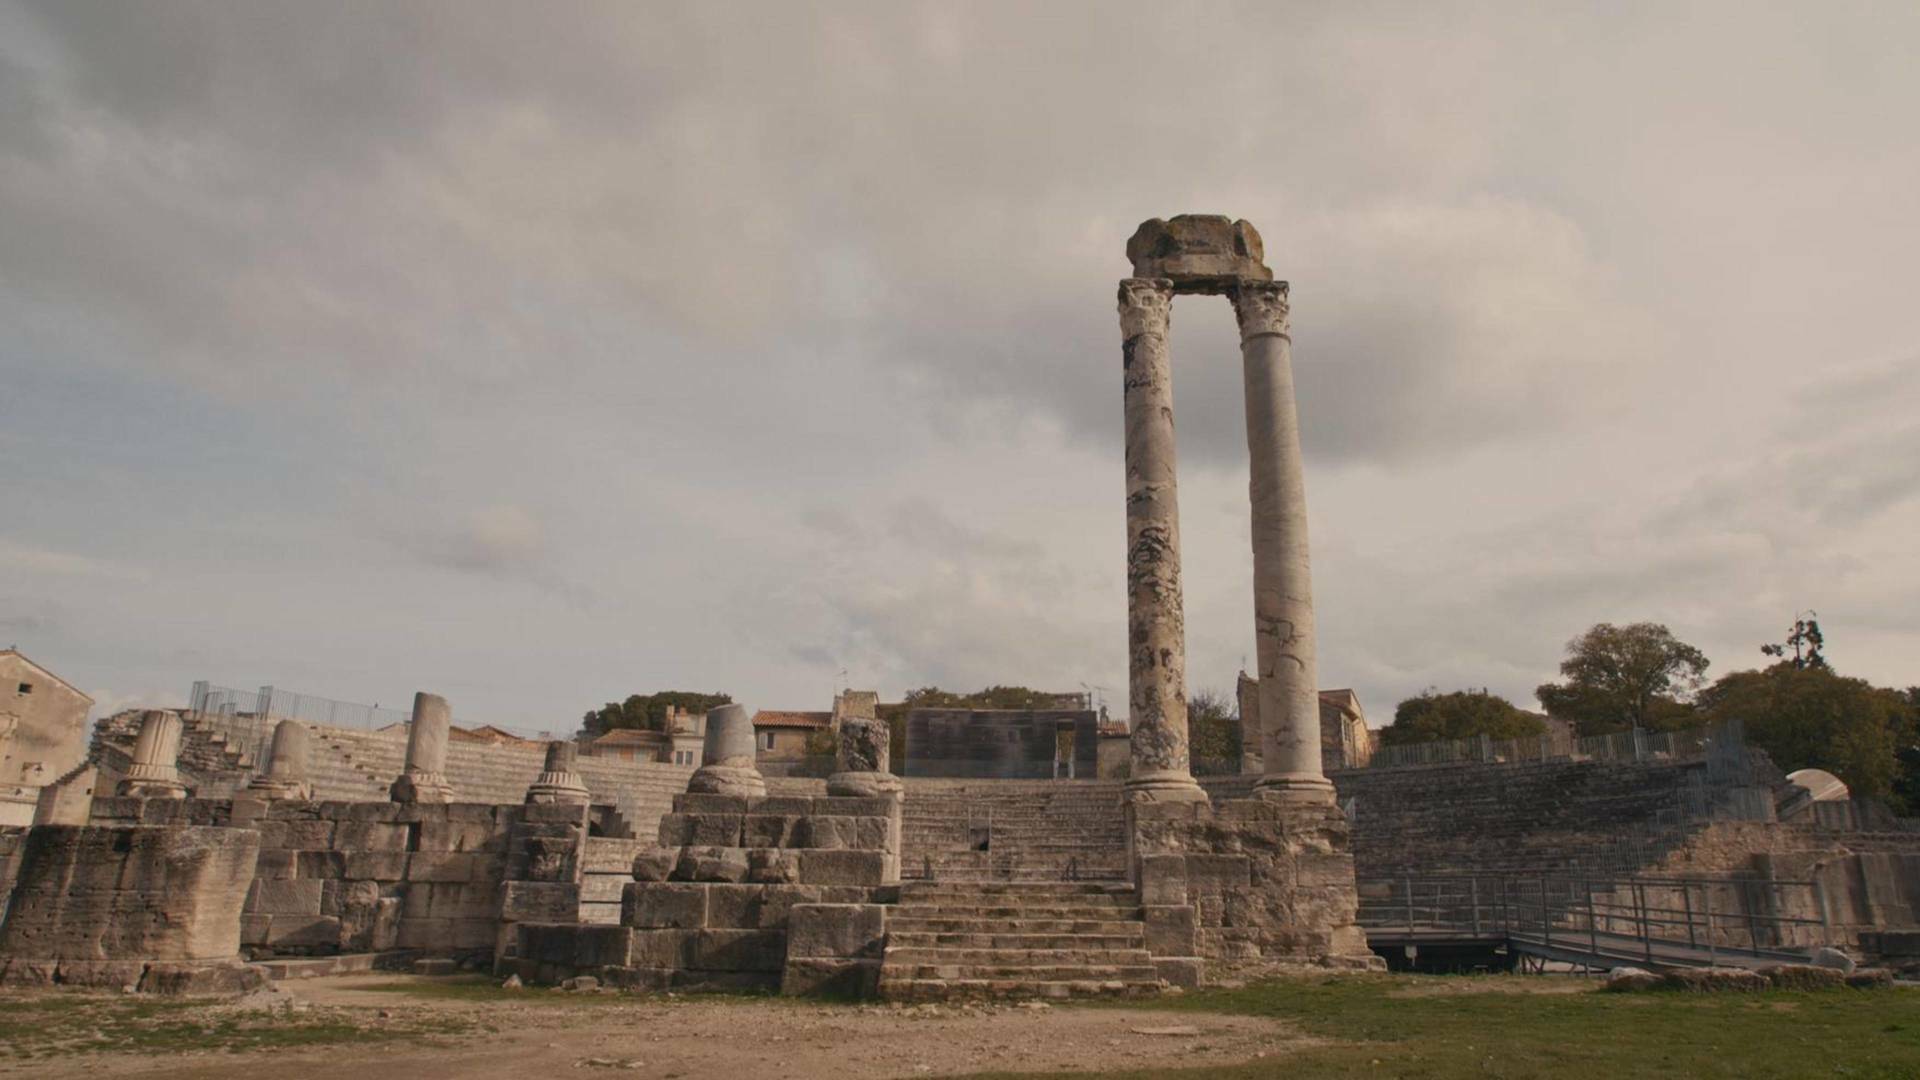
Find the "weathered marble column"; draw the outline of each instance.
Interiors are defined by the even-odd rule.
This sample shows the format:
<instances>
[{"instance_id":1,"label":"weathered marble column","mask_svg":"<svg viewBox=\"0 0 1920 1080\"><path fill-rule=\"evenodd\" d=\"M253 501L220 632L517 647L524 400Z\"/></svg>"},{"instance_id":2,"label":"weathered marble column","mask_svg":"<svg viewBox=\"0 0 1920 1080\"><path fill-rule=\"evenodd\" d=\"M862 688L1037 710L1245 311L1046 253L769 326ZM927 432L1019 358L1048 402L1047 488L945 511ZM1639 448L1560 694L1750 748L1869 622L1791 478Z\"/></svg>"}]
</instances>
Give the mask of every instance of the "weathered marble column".
<instances>
[{"instance_id":1,"label":"weathered marble column","mask_svg":"<svg viewBox=\"0 0 1920 1080\"><path fill-rule=\"evenodd\" d=\"M1167 338L1173 289L1171 280L1154 278L1122 279L1118 294L1123 350L1129 611L1129 696L1131 719L1131 765L1126 789L1129 799L1153 801L1201 801L1207 798L1190 773L1173 404Z\"/></svg>"},{"instance_id":2,"label":"weathered marble column","mask_svg":"<svg viewBox=\"0 0 1920 1080\"><path fill-rule=\"evenodd\" d=\"M1331 803L1334 789L1322 773L1315 627L1311 588L1304 475L1291 353L1288 283L1245 281L1231 295L1241 331L1250 476L1256 648L1263 768L1256 790L1262 797Z\"/></svg>"},{"instance_id":3,"label":"weathered marble column","mask_svg":"<svg viewBox=\"0 0 1920 1080\"><path fill-rule=\"evenodd\" d=\"M408 739L406 762L402 773L391 786L391 799L401 803L448 803L453 801L454 793L444 773L451 722L451 709L443 697L425 692L417 692L414 701Z\"/></svg>"},{"instance_id":4,"label":"weathered marble column","mask_svg":"<svg viewBox=\"0 0 1920 1080\"><path fill-rule=\"evenodd\" d=\"M591 795L583 780L575 770L577 747L572 741L556 740L547 744L543 771L529 788L525 797L525 804L540 804L584 805L590 802Z\"/></svg>"},{"instance_id":5,"label":"weathered marble column","mask_svg":"<svg viewBox=\"0 0 1920 1080\"><path fill-rule=\"evenodd\" d=\"M742 705L728 704L709 710L703 746L702 765L692 776L687 789L689 793L758 797L766 794L765 780L757 768L754 732L750 715Z\"/></svg>"},{"instance_id":6,"label":"weathered marble column","mask_svg":"<svg viewBox=\"0 0 1920 1080\"><path fill-rule=\"evenodd\" d=\"M119 795L146 798L184 799L188 793L177 768L184 723L176 713L160 710L144 711L133 753L133 761L117 789Z\"/></svg>"},{"instance_id":7,"label":"weathered marble column","mask_svg":"<svg viewBox=\"0 0 1920 1080\"><path fill-rule=\"evenodd\" d=\"M310 729L298 720L282 720L274 729L266 772L254 778L248 785L247 791L266 799L311 800L311 788L306 775Z\"/></svg>"}]
</instances>

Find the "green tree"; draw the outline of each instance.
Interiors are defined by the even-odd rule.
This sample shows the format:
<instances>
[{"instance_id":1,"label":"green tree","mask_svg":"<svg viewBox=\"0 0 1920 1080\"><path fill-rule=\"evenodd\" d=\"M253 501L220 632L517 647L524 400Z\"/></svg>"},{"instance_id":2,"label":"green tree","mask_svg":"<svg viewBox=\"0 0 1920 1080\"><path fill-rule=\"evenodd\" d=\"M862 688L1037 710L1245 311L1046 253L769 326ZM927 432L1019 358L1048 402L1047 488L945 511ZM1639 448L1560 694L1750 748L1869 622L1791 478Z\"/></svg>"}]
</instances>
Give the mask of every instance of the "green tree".
<instances>
[{"instance_id":1,"label":"green tree","mask_svg":"<svg viewBox=\"0 0 1920 1080\"><path fill-rule=\"evenodd\" d=\"M1826 667L1798 666L1787 659L1762 671L1735 672L1723 677L1698 695L1701 709L1714 722L1742 720L1748 742L1767 752L1777 766L1788 772L1803 768L1823 768L1844 780L1855 793L1893 800L1900 798L1895 785L1902 778L1899 750L1914 737L1917 710L1909 695L1838 674Z\"/></svg>"},{"instance_id":2,"label":"green tree","mask_svg":"<svg viewBox=\"0 0 1920 1080\"><path fill-rule=\"evenodd\" d=\"M1694 725L1699 718L1687 699L1702 684L1709 661L1700 650L1676 638L1665 625L1644 622L1621 626L1601 622L1568 643L1560 669L1565 682L1542 684L1535 693L1550 716L1571 722L1580 735L1602 734L1638 727L1665 731Z\"/></svg>"},{"instance_id":3,"label":"green tree","mask_svg":"<svg viewBox=\"0 0 1920 1080\"><path fill-rule=\"evenodd\" d=\"M1209 690L1204 690L1190 697L1188 708L1190 756L1193 760L1223 763L1237 773L1242 754L1241 721L1235 714L1234 706L1225 695Z\"/></svg>"},{"instance_id":4,"label":"green tree","mask_svg":"<svg viewBox=\"0 0 1920 1080\"><path fill-rule=\"evenodd\" d=\"M1796 667L1828 668L1824 653L1824 637L1817 620L1816 613L1810 610L1797 617L1784 643L1768 643L1761 646L1762 654L1785 660L1787 652L1791 650L1792 658L1789 662Z\"/></svg>"},{"instance_id":5,"label":"green tree","mask_svg":"<svg viewBox=\"0 0 1920 1080\"><path fill-rule=\"evenodd\" d=\"M630 729L662 731L669 709L678 707L694 713L702 713L720 705L733 702L730 694L669 690L647 695L635 694L618 703L608 703L600 709L585 712L580 730L590 738L615 730Z\"/></svg>"},{"instance_id":6,"label":"green tree","mask_svg":"<svg viewBox=\"0 0 1920 1080\"><path fill-rule=\"evenodd\" d=\"M1382 745L1399 745L1473 738L1484 735L1494 739L1511 739L1537 736L1545 732L1545 724L1539 717L1521 710L1506 699L1485 689L1442 693L1430 688L1419 696L1403 700L1396 708L1393 722L1379 732Z\"/></svg>"}]
</instances>

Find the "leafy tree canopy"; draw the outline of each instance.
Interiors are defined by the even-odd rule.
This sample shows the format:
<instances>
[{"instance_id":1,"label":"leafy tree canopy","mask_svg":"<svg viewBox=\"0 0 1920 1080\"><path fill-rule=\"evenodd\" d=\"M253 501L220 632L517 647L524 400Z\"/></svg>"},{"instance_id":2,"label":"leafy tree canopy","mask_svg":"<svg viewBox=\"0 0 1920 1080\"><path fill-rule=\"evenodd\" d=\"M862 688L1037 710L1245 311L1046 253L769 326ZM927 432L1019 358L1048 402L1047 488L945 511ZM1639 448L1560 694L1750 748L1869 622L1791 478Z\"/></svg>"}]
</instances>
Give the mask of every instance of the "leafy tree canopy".
<instances>
[{"instance_id":1,"label":"leafy tree canopy","mask_svg":"<svg viewBox=\"0 0 1920 1080\"><path fill-rule=\"evenodd\" d=\"M1236 771L1242 756L1241 723L1233 704L1225 695L1212 691L1201 691L1190 698L1188 707L1190 756L1195 760L1225 763Z\"/></svg>"},{"instance_id":2,"label":"leafy tree canopy","mask_svg":"<svg viewBox=\"0 0 1920 1080\"><path fill-rule=\"evenodd\" d=\"M1762 671L1732 672L1699 694L1700 709L1713 721L1742 720L1748 742L1762 749L1786 772L1808 767L1824 769L1843 779L1855 793L1900 802L1900 748L1913 742L1919 715L1909 694L1873 686L1863 680L1841 676L1824 666L1797 665L1787 659Z\"/></svg>"},{"instance_id":3,"label":"leafy tree canopy","mask_svg":"<svg viewBox=\"0 0 1920 1080\"><path fill-rule=\"evenodd\" d=\"M1662 730L1691 726L1699 721L1687 698L1702 684L1709 661L1700 650L1676 638L1665 625L1644 622L1621 626L1600 622L1569 643L1560 670L1565 682L1542 684L1535 692L1550 716L1571 722L1580 735L1602 734L1638 727Z\"/></svg>"},{"instance_id":4,"label":"leafy tree canopy","mask_svg":"<svg viewBox=\"0 0 1920 1080\"><path fill-rule=\"evenodd\" d=\"M907 691L903 704L908 708L954 708L1015 710L1020 709L1054 709L1078 705L1080 695L1038 691L1026 687L994 685L973 693L957 693L930 686Z\"/></svg>"},{"instance_id":5,"label":"leafy tree canopy","mask_svg":"<svg viewBox=\"0 0 1920 1080\"><path fill-rule=\"evenodd\" d=\"M1396 708L1393 722L1379 732L1382 745L1395 745L1465 739L1484 735L1497 740L1539 736L1545 732L1545 724L1541 719L1520 709L1504 698L1485 690L1464 690L1445 693L1430 688L1419 696L1403 700Z\"/></svg>"},{"instance_id":6,"label":"leafy tree canopy","mask_svg":"<svg viewBox=\"0 0 1920 1080\"><path fill-rule=\"evenodd\" d=\"M669 690L646 695L635 694L618 703L608 703L600 709L588 711L583 717L582 732L589 737L596 737L613 730L632 729L663 731L669 708L683 708L692 713L702 713L720 705L733 702L730 694Z\"/></svg>"}]
</instances>

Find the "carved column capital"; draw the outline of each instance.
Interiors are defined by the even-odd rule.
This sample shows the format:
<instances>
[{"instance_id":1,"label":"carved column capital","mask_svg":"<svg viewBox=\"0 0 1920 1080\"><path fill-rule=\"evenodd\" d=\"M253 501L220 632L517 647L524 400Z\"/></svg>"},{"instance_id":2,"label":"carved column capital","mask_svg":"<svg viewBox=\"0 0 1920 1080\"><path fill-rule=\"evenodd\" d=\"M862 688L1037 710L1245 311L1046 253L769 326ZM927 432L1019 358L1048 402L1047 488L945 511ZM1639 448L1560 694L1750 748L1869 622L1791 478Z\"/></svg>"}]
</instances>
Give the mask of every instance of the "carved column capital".
<instances>
[{"instance_id":1,"label":"carved column capital","mask_svg":"<svg viewBox=\"0 0 1920 1080\"><path fill-rule=\"evenodd\" d=\"M1243 339L1264 334L1276 334L1290 337L1289 283L1282 281L1264 282L1242 281L1232 293L1232 301Z\"/></svg>"},{"instance_id":2,"label":"carved column capital","mask_svg":"<svg viewBox=\"0 0 1920 1080\"><path fill-rule=\"evenodd\" d=\"M1173 282L1162 278L1128 278L1120 280L1118 292L1118 305L1123 341L1148 333L1164 337L1168 332L1173 294Z\"/></svg>"}]
</instances>

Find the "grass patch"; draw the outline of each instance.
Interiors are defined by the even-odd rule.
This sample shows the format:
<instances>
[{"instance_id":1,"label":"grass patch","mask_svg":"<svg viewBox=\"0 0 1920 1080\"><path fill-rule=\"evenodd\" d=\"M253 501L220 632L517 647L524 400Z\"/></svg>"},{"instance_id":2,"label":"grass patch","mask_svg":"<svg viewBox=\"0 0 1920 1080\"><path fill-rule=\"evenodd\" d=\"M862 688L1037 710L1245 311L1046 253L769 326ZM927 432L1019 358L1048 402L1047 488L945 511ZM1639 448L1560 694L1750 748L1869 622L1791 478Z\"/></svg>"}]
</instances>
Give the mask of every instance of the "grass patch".
<instances>
[{"instance_id":1,"label":"grass patch","mask_svg":"<svg viewBox=\"0 0 1920 1080\"><path fill-rule=\"evenodd\" d=\"M1108 1073L1123 1077L1254 1078L1285 1074L1290 1077L1528 1078L1633 1080L1637 1078L1911 1078L1920 1075L1920 991L1843 989L1710 995L1528 992L1524 977L1344 977L1278 980L1233 990L1214 990L1132 1004L1179 1013L1223 1013L1280 1018L1338 1043L1285 1058L1229 1067Z\"/></svg>"},{"instance_id":2,"label":"grass patch","mask_svg":"<svg viewBox=\"0 0 1920 1080\"><path fill-rule=\"evenodd\" d=\"M233 1053L460 1033L470 1025L443 1019L366 1024L336 1010L243 1010L201 1000L161 999L60 991L29 996L0 996L0 1061L42 1059L92 1053L166 1054L220 1052Z\"/></svg>"}]
</instances>

